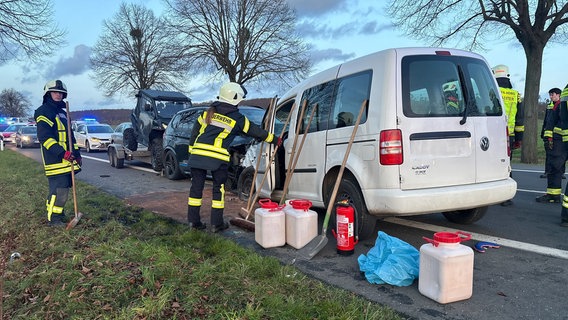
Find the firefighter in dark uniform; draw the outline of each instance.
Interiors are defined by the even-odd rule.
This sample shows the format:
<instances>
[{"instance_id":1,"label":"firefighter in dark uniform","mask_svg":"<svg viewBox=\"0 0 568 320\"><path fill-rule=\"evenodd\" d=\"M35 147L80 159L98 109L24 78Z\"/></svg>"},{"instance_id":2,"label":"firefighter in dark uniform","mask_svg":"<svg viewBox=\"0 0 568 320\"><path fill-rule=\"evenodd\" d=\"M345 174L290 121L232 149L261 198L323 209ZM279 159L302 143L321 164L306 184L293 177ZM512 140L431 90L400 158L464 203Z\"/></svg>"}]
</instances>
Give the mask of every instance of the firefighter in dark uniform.
<instances>
[{"instance_id":1,"label":"firefighter in dark uniform","mask_svg":"<svg viewBox=\"0 0 568 320\"><path fill-rule=\"evenodd\" d=\"M67 89L64 83L59 80L51 80L44 87L43 104L35 110L34 116L37 127L37 136L40 143L43 163L49 186L49 192L46 203L47 217L49 226L60 226L65 225L64 207L68 198L69 190L72 186L71 170L80 171L81 160L81 156L74 136L68 137L66 106L64 100L67 96ZM69 139L72 139L73 150L69 150Z\"/></svg>"},{"instance_id":2,"label":"firefighter in dark uniform","mask_svg":"<svg viewBox=\"0 0 568 320\"><path fill-rule=\"evenodd\" d=\"M547 187L546 194L536 198L536 201L542 203L561 203L562 179L565 170L566 150L562 140L564 136L560 116L560 98L561 90L558 88L554 88L549 91L552 101L552 108L547 108L543 128L542 136L546 153L545 166L547 174Z\"/></svg>"},{"instance_id":3,"label":"firefighter in dark uniform","mask_svg":"<svg viewBox=\"0 0 568 320\"><path fill-rule=\"evenodd\" d=\"M552 112L558 109L558 105L560 101L560 97L561 91L559 88L554 88L549 90L550 103L548 104L544 115L543 124L540 137L545 143L544 148L546 156L545 159L545 169L544 173L539 177L543 178L547 178L548 173L550 172L549 155L548 155L550 150L548 146L546 141L548 140L545 136L545 128L547 120Z\"/></svg>"},{"instance_id":4,"label":"firefighter in dark uniform","mask_svg":"<svg viewBox=\"0 0 568 320\"><path fill-rule=\"evenodd\" d=\"M281 140L253 123L238 111L237 105L246 97L246 90L238 83L230 82L221 86L216 102L212 103L208 110L199 116L193 128L189 142L189 165L191 169L191 184L188 202L188 222L191 229L204 230L207 226L201 222L200 212L203 190L207 171L211 171L213 183L212 190L211 232L219 232L228 228L229 224L223 219L224 203L224 184L226 183L228 166L230 156L228 148L236 136L243 134L273 144L280 145Z\"/></svg>"},{"instance_id":5,"label":"firefighter in dark uniform","mask_svg":"<svg viewBox=\"0 0 568 320\"><path fill-rule=\"evenodd\" d=\"M513 150L521 148L524 134L524 114L520 94L517 90L513 89L509 76L510 76L508 67L504 65L498 65L492 68L492 69L500 90L504 104L504 111L507 117L507 121L509 137L509 146L511 151L510 158L512 161ZM503 206L508 206L512 204L512 200L508 200L500 204Z\"/></svg>"},{"instance_id":6,"label":"firefighter in dark uniform","mask_svg":"<svg viewBox=\"0 0 568 320\"><path fill-rule=\"evenodd\" d=\"M559 105L560 111L561 125L565 132L563 141L564 146L568 151L568 134L565 133L568 132L568 86L567 84L563 90L562 90L560 98L560 107ZM562 199L561 220L560 225L564 227L568 227L568 185L567 185Z\"/></svg>"}]
</instances>

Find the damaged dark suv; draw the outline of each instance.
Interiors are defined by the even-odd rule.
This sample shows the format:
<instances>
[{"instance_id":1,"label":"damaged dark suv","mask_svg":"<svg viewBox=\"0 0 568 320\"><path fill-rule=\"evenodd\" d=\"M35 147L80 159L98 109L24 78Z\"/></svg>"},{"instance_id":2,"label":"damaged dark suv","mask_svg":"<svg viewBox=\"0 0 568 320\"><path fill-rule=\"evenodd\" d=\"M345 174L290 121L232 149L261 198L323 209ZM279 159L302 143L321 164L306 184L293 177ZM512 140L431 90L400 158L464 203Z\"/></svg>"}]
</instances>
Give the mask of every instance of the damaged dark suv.
<instances>
[{"instance_id":1,"label":"damaged dark suv","mask_svg":"<svg viewBox=\"0 0 568 320\"><path fill-rule=\"evenodd\" d=\"M194 107L188 109L182 110L175 114L167 128L164 134L163 141L164 157L164 172L166 177L171 180L183 179L190 176L190 165L188 162L188 149L189 137L199 115L209 107ZM246 136L238 136L234 140L229 148L230 156L229 171L228 169L229 177L225 187L228 190L237 190L239 177L244 168L243 162L247 149L254 141L254 139ZM260 125L265 114L265 109L254 106L239 106L239 111L255 124Z\"/></svg>"}]
</instances>

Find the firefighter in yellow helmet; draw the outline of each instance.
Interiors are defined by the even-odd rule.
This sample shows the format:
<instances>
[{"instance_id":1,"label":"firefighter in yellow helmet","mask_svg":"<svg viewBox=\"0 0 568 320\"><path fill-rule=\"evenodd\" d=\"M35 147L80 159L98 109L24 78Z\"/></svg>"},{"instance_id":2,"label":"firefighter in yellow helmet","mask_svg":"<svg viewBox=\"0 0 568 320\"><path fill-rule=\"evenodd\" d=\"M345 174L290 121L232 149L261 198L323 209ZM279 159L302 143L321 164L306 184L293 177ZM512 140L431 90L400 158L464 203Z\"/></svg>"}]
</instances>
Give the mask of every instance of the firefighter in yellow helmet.
<instances>
[{"instance_id":1,"label":"firefighter in yellow helmet","mask_svg":"<svg viewBox=\"0 0 568 320\"><path fill-rule=\"evenodd\" d=\"M259 127L239 112L237 105L246 97L246 90L238 83L230 82L221 86L217 100L211 104L209 108L199 116L193 128L189 141L189 157L188 162L191 169L191 184L188 201L188 222L191 229L204 230L207 226L201 221L200 212L203 189L207 171L211 171L213 183L212 190L211 232L219 232L229 228L228 223L223 219L224 203L224 186L227 180L227 173L230 156L228 148L237 135L246 135L276 145L281 145L281 139Z\"/></svg>"},{"instance_id":2,"label":"firefighter in yellow helmet","mask_svg":"<svg viewBox=\"0 0 568 320\"><path fill-rule=\"evenodd\" d=\"M72 186L71 170L80 171L81 157L74 135L68 137L66 106L64 100L67 96L67 89L64 83L60 80L53 80L46 83L44 87L43 104L35 110L34 116L37 127L37 136L40 143L45 173L48 179L49 191L46 204L48 226L64 226L65 222L64 207L69 195L69 190ZM69 139L72 139L73 150L69 150Z\"/></svg>"},{"instance_id":3,"label":"firefighter in yellow helmet","mask_svg":"<svg viewBox=\"0 0 568 320\"><path fill-rule=\"evenodd\" d=\"M504 113L506 114L508 127L509 141L511 152L510 158L512 159L513 150L521 148L524 132L524 112L522 108L522 103L520 94L517 90L513 89L509 76L509 68L505 65L496 65L492 70L500 89L504 104ZM512 204L512 200L508 200L502 203L502 205L507 206Z\"/></svg>"}]
</instances>

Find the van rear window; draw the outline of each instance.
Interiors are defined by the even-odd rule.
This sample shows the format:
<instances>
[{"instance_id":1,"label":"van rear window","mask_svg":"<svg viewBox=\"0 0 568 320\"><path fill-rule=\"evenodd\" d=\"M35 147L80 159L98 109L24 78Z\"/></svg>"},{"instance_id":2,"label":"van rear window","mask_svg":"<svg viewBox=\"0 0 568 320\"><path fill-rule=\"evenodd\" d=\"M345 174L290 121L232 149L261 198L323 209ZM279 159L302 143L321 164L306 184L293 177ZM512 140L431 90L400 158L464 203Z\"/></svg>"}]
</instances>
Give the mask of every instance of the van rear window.
<instances>
[{"instance_id":1,"label":"van rear window","mask_svg":"<svg viewBox=\"0 0 568 320\"><path fill-rule=\"evenodd\" d=\"M490 70L483 61L474 58L451 56L417 56L404 57L402 61L402 72L403 110L406 117L463 117L465 113L468 116L501 116L502 108L498 98L498 90Z\"/></svg>"}]
</instances>

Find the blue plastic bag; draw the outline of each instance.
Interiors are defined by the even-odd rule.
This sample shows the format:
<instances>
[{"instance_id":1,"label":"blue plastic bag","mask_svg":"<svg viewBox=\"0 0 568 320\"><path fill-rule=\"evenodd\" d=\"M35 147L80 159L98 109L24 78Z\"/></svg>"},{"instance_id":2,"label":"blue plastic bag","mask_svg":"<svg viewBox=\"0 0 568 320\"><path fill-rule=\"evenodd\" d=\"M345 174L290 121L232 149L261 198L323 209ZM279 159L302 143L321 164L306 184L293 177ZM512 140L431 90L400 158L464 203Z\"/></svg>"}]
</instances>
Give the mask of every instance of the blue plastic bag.
<instances>
[{"instance_id":1,"label":"blue plastic bag","mask_svg":"<svg viewBox=\"0 0 568 320\"><path fill-rule=\"evenodd\" d=\"M412 284L414 280L418 278L419 272L419 251L409 244L395 237L392 237L379 230L375 246L371 248L366 256L363 254L358 257L360 271L364 273L366 278L370 283L381 284L385 283L397 286L408 286Z\"/></svg>"}]
</instances>

